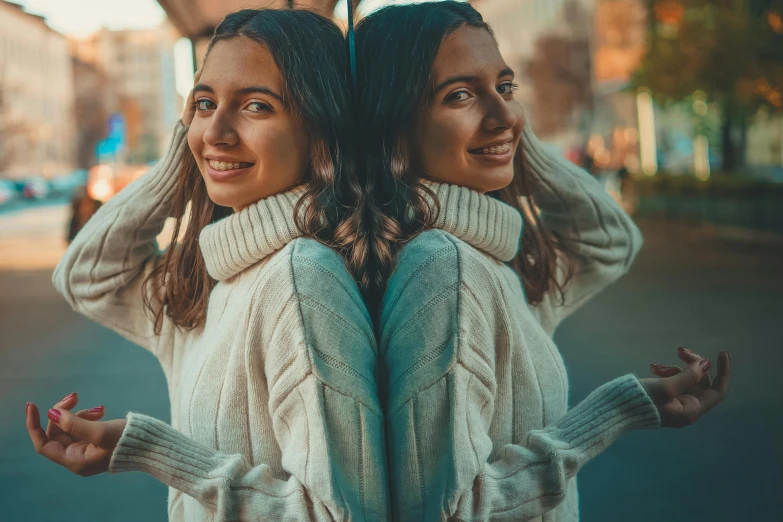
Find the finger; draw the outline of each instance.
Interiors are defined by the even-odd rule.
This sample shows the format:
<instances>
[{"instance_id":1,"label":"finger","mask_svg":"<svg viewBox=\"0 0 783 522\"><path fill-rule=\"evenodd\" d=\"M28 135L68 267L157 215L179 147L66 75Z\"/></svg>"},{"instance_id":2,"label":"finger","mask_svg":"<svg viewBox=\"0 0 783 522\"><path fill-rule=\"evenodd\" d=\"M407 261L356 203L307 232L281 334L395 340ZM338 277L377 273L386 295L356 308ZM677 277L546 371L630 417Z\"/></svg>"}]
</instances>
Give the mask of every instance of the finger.
<instances>
[{"instance_id":1,"label":"finger","mask_svg":"<svg viewBox=\"0 0 783 522\"><path fill-rule=\"evenodd\" d=\"M102 423L82 418L66 410L61 410L53 409L49 411L50 419L54 421L64 432L82 441L92 443L99 446L104 434L104 430L101 425Z\"/></svg>"},{"instance_id":2,"label":"finger","mask_svg":"<svg viewBox=\"0 0 783 522\"><path fill-rule=\"evenodd\" d=\"M684 347L679 347L677 353L678 351L678 357L683 361L690 364L699 360L703 358L702 356ZM700 383L704 388L710 388L712 385L712 380L709 372L705 372L703 379Z\"/></svg>"},{"instance_id":3,"label":"finger","mask_svg":"<svg viewBox=\"0 0 783 522\"><path fill-rule=\"evenodd\" d=\"M64 444L66 443L70 444L71 440L67 436L63 437L63 431L54 423L48 420L46 431L47 437L50 439L57 440ZM78 402L78 393L73 392L54 405L53 408L71 410Z\"/></svg>"},{"instance_id":4,"label":"finger","mask_svg":"<svg viewBox=\"0 0 783 522\"><path fill-rule=\"evenodd\" d=\"M104 416L105 412L105 406L99 406L92 408L78 411L75 415L81 418L88 420L99 420Z\"/></svg>"},{"instance_id":5,"label":"finger","mask_svg":"<svg viewBox=\"0 0 783 522\"><path fill-rule=\"evenodd\" d=\"M723 398L726 394L728 390L728 386L731 372L731 368L730 355L728 351L719 352L717 375L713 383L712 389L713 389Z\"/></svg>"},{"instance_id":6,"label":"finger","mask_svg":"<svg viewBox=\"0 0 783 522\"><path fill-rule=\"evenodd\" d=\"M702 359L688 365L686 369L680 373L664 380L667 381L667 390L672 398L685 394L689 391L698 386L704 375L705 371L702 366L702 363L710 364L708 359Z\"/></svg>"},{"instance_id":7,"label":"finger","mask_svg":"<svg viewBox=\"0 0 783 522\"><path fill-rule=\"evenodd\" d=\"M65 466L65 450L63 446L56 441L53 441L48 438L40 423L39 411L36 405L28 402L26 410L26 424L28 432L37 453L44 456L61 465Z\"/></svg>"},{"instance_id":8,"label":"finger","mask_svg":"<svg viewBox=\"0 0 783 522\"><path fill-rule=\"evenodd\" d=\"M676 375L682 371L682 369L676 366L666 365L659 365L651 364L650 366L651 372L655 375L659 377L670 377Z\"/></svg>"}]
</instances>

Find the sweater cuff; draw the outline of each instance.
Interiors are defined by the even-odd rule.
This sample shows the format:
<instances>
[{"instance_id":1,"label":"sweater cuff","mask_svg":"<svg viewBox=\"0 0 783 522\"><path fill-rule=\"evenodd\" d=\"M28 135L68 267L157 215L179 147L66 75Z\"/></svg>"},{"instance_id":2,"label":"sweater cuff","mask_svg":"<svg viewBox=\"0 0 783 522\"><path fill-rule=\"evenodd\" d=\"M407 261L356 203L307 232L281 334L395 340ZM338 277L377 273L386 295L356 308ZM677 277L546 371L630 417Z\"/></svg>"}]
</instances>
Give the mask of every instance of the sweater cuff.
<instances>
[{"instance_id":1,"label":"sweater cuff","mask_svg":"<svg viewBox=\"0 0 783 522\"><path fill-rule=\"evenodd\" d=\"M209 478L210 473L220 468L220 453L186 436L167 423L139 413L129 412L127 416L127 424L113 453L109 465L108 473L118 473L132 471L139 471L147 473L165 484L185 492L193 491L195 485Z\"/></svg>"},{"instance_id":2,"label":"sweater cuff","mask_svg":"<svg viewBox=\"0 0 783 522\"><path fill-rule=\"evenodd\" d=\"M632 430L660 428L661 422L657 408L637 377L631 373L613 380L596 389L551 428L557 439L565 443L568 448L579 449L586 462L599 454L624 433Z\"/></svg>"}]
</instances>

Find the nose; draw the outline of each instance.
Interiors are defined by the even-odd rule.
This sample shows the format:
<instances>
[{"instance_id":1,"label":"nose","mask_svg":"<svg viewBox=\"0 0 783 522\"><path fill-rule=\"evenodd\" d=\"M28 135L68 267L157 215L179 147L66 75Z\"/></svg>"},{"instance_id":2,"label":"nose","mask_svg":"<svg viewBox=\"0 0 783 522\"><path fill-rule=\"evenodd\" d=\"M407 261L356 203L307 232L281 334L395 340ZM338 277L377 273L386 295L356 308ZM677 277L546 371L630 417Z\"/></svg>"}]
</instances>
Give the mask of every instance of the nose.
<instances>
[{"instance_id":1,"label":"nose","mask_svg":"<svg viewBox=\"0 0 783 522\"><path fill-rule=\"evenodd\" d=\"M238 134L234 125L233 119L227 111L221 111L219 107L212 115L209 123L203 135L203 141L208 145L215 147L224 146L234 146L238 141Z\"/></svg>"},{"instance_id":2,"label":"nose","mask_svg":"<svg viewBox=\"0 0 783 522\"><path fill-rule=\"evenodd\" d=\"M486 112L483 121L484 128L489 131L495 131L508 129L514 127L517 123L519 117L513 109L512 104L501 96L497 95L490 98L485 104Z\"/></svg>"}]
</instances>

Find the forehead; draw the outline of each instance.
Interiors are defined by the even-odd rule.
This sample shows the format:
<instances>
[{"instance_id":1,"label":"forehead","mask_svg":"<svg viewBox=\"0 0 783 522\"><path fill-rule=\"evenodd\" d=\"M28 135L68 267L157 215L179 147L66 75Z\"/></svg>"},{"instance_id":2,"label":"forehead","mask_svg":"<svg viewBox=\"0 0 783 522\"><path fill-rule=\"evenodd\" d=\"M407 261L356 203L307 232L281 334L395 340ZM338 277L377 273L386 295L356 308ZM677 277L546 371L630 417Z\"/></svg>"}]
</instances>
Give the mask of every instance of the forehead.
<instances>
[{"instance_id":1,"label":"forehead","mask_svg":"<svg viewBox=\"0 0 783 522\"><path fill-rule=\"evenodd\" d=\"M250 86L266 86L278 92L282 91L282 77L272 55L268 49L247 37L242 36L226 40L219 41L212 48L206 60L201 77L200 82L215 88L223 86L235 86L239 88Z\"/></svg>"},{"instance_id":2,"label":"forehead","mask_svg":"<svg viewBox=\"0 0 783 522\"><path fill-rule=\"evenodd\" d=\"M494 80L499 72L507 67L491 34L483 28L465 26L458 29L445 38L440 47L433 66L433 75L436 85L451 76L460 75L473 75L477 76L490 75Z\"/></svg>"}]
</instances>

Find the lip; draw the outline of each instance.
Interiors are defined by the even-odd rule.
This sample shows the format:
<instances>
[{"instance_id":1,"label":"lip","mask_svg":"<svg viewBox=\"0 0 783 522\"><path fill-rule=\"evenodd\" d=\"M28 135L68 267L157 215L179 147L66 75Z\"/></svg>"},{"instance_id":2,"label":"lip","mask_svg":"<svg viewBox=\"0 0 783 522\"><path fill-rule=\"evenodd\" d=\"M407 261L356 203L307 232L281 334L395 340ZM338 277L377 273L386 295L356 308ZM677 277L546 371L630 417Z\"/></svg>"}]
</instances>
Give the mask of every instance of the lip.
<instances>
[{"instance_id":1,"label":"lip","mask_svg":"<svg viewBox=\"0 0 783 522\"><path fill-rule=\"evenodd\" d=\"M501 166L506 165L511 162L515 154L515 149L511 148L508 152L499 155L495 154L478 154L470 153L470 157L474 159L478 162L490 166Z\"/></svg>"},{"instance_id":2,"label":"lip","mask_svg":"<svg viewBox=\"0 0 783 522\"><path fill-rule=\"evenodd\" d=\"M225 170L217 170L211 167L209 161L221 161L237 163L244 163L231 159L220 159L217 157L205 157L206 161L207 174L214 182L224 182L240 176L250 170L255 165L251 164L250 166L237 169Z\"/></svg>"},{"instance_id":3,"label":"lip","mask_svg":"<svg viewBox=\"0 0 783 522\"><path fill-rule=\"evenodd\" d=\"M486 148L490 148L503 145L514 142L514 138L512 137L497 139L482 145L468 149L469 151L474 150Z\"/></svg>"},{"instance_id":4,"label":"lip","mask_svg":"<svg viewBox=\"0 0 783 522\"><path fill-rule=\"evenodd\" d=\"M513 159L516 151L516 147L510 146L509 151L503 154L483 154L470 152L473 150L495 147L514 143L514 138L502 138L487 143L479 147L474 148L467 150L471 157L481 164L494 167L508 165Z\"/></svg>"}]
</instances>

